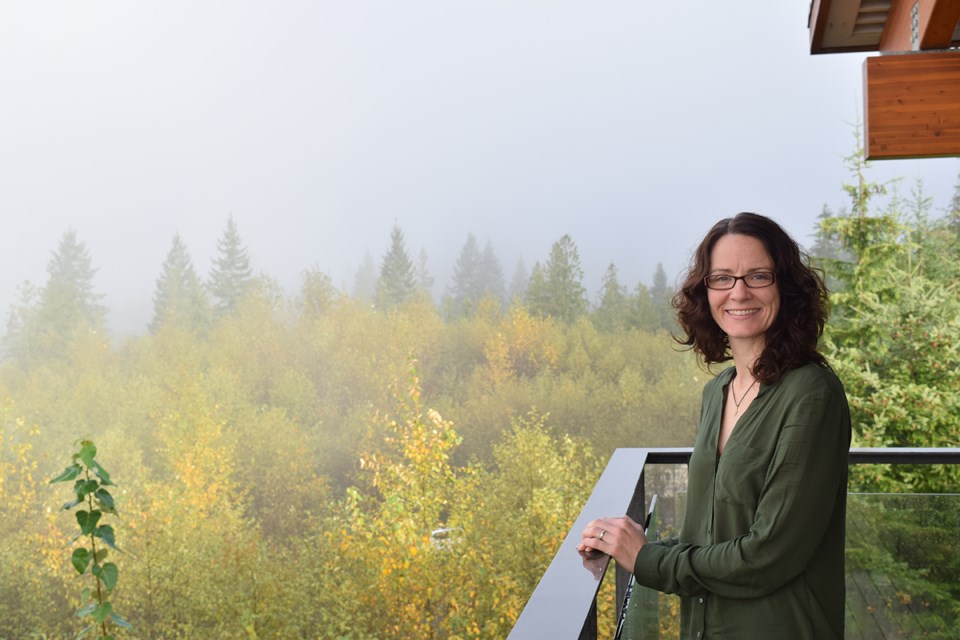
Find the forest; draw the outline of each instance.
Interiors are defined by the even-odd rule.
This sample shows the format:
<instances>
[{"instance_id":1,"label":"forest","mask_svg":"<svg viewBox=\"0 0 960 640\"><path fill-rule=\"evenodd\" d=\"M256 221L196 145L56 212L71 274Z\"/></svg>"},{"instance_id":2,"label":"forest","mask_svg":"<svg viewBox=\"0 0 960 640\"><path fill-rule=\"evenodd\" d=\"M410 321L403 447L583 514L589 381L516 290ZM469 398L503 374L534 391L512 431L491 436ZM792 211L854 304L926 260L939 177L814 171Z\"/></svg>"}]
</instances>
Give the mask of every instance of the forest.
<instances>
[{"instance_id":1,"label":"forest","mask_svg":"<svg viewBox=\"0 0 960 640\"><path fill-rule=\"evenodd\" d=\"M153 319L144 335L114 341L93 283L92 257L74 231L61 237L42 286L25 286L9 312L0 378L0 639L75 637L88 623L74 615L93 600L94 576L70 562L77 526L89 535L96 525L61 505L73 498L72 484L49 483L64 469L93 455L75 456L81 439L93 442L112 497L102 516L112 526L108 557L120 576L106 573L114 613L132 626L109 625L115 638L505 638L615 447L690 446L695 436L701 387L712 374L672 340L671 289L661 271L650 285L624 286L611 263L595 301L588 300L574 240L566 235L553 244L548 260L508 287L493 253L468 236L446 294L438 303L426 293L428 279L407 253L401 228L395 227L375 279L358 277L356 291L339 291L322 271L304 271L299 291L289 296L267 276L253 276L240 231L228 221L211 275L200 278L182 241L175 236L155 289ZM960 192L938 210L917 184L908 197L868 180L861 153L853 155L848 203L835 213L824 208L811 253L830 283L832 313L822 347L846 386L855 424L854 446L958 447L960 442ZM957 469L871 467L853 470L850 489L881 492L943 491L960 485ZM956 585L938 585L938 597L960 600ZM955 572L960 559L939 559Z\"/></svg>"}]
</instances>

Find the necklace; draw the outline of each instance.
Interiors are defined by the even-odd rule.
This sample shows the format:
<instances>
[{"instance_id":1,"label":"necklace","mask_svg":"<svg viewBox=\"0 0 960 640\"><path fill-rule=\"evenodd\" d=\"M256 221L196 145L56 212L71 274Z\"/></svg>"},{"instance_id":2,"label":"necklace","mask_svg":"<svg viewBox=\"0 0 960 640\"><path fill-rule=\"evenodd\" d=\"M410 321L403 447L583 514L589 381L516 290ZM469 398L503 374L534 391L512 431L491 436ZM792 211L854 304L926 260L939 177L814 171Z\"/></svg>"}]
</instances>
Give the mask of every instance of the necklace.
<instances>
[{"instance_id":1,"label":"necklace","mask_svg":"<svg viewBox=\"0 0 960 640\"><path fill-rule=\"evenodd\" d=\"M735 392L735 386L733 381L731 381L731 393L735 406L735 415L739 415L739 408L744 400L746 396L753 387L757 382L756 378L753 381L742 394L738 402Z\"/></svg>"}]
</instances>

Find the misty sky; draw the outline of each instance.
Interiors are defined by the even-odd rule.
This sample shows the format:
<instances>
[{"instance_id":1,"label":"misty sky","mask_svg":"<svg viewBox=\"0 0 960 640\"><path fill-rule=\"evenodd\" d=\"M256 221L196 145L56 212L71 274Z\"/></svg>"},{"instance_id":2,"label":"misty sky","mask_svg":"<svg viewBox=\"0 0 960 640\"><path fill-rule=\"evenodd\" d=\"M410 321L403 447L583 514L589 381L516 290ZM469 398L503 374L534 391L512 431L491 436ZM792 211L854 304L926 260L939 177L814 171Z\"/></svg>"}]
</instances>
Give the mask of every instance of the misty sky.
<instances>
[{"instance_id":1,"label":"misty sky","mask_svg":"<svg viewBox=\"0 0 960 640\"><path fill-rule=\"evenodd\" d=\"M150 318L155 282L175 232L182 235L203 278L229 215L233 214L256 271L269 274L293 294L304 268L320 268L347 290L366 251L379 263L395 222L403 229L412 258L425 248L441 294L468 233L492 242L509 280L519 257L529 269L564 234L570 233L579 248L588 288L595 292L608 263L616 262L624 284L649 283L659 261L673 280L706 229L718 219L744 209L772 215L806 246L824 204L836 210L847 203L840 184L849 177L841 159L854 150L853 123L862 117L862 54L809 56L806 0L652 2L593 0L405 0L133 2L126 0L5 0L0 7L0 307L5 313L24 279L42 286L51 252L69 227L89 249L114 333L142 332ZM875 162L871 174L877 181L903 175L905 195L921 177L938 213L948 204L960 171L960 159Z\"/></svg>"}]
</instances>

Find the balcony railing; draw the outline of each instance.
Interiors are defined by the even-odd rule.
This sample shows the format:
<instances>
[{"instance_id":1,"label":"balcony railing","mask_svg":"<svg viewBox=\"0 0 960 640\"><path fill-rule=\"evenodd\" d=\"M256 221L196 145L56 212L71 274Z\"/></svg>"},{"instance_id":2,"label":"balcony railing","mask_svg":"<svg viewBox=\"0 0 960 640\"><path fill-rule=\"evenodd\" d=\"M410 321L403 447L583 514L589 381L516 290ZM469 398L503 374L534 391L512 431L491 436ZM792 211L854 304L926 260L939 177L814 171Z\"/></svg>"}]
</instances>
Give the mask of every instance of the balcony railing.
<instances>
[{"instance_id":1,"label":"balcony railing","mask_svg":"<svg viewBox=\"0 0 960 640\"><path fill-rule=\"evenodd\" d=\"M645 515L645 471L648 465L687 465L692 451L691 447L671 449L616 449L592 493L508 636L509 640L532 640L540 638L590 640L597 639L597 594L609 563L609 557L605 556L585 560L577 551L580 535L586 524L597 517L624 514L640 522ZM888 448L884 449L850 449L849 464L960 464L960 449L931 448L923 449ZM618 566L616 572L616 601L620 607L630 574ZM848 500L848 558L850 553L851 537L857 529L850 526L852 514L863 504ZM851 591L848 566L848 637L852 636L849 603L858 594ZM861 544L870 545L869 539L861 537ZM954 540L953 553L959 553ZM953 531L952 536L957 537L960 531Z\"/></svg>"}]
</instances>

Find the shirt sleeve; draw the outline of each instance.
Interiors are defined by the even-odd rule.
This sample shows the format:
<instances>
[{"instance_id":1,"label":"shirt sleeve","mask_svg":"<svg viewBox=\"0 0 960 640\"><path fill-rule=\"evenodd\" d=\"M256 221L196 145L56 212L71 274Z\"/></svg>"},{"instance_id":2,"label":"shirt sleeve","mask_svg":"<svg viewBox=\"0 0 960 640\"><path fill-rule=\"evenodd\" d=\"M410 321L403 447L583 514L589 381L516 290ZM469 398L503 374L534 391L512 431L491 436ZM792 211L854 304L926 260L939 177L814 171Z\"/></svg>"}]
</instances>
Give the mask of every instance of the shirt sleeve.
<instances>
[{"instance_id":1,"label":"shirt sleeve","mask_svg":"<svg viewBox=\"0 0 960 640\"><path fill-rule=\"evenodd\" d=\"M834 514L838 493L844 490L849 442L849 420L844 393L825 385L795 398L786 412L752 523L748 531L732 539L709 545L678 544L674 545L645 545L635 560L634 572L638 582L665 592L687 596L706 591L733 598L753 598L767 595L796 577L805 569L826 531Z\"/></svg>"}]
</instances>

